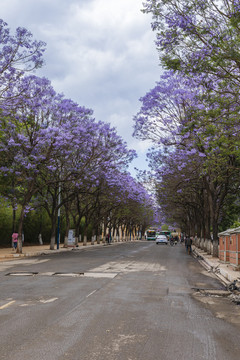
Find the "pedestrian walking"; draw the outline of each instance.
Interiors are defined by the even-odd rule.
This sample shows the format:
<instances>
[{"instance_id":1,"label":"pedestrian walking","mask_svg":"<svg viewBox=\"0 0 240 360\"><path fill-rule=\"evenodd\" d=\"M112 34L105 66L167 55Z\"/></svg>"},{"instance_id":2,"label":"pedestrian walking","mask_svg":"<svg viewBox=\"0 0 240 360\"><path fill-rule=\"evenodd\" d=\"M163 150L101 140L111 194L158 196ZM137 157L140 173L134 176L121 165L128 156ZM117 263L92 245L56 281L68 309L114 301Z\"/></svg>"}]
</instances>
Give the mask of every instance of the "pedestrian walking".
<instances>
[{"instance_id":1,"label":"pedestrian walking","mask_svg":"<svg viewBox=\"0 0 240 360\"><path fill-rule=\"evenodd\" d=\"M13 233L12 236L12 241L13 247L16 251L17 247L18 237L18 233Z\"/></svg>"},{"instance_id":2,"label":"pedestrian walking","mask_svg":"<svg viewBox=\"0 0 240 360\"><path fill-rule=\"evenodd\" d=\"M191 240L190 236L187 235L185 240L186 250L189 255L192 251L192 238Z\"/></svg>"}]
</instances>

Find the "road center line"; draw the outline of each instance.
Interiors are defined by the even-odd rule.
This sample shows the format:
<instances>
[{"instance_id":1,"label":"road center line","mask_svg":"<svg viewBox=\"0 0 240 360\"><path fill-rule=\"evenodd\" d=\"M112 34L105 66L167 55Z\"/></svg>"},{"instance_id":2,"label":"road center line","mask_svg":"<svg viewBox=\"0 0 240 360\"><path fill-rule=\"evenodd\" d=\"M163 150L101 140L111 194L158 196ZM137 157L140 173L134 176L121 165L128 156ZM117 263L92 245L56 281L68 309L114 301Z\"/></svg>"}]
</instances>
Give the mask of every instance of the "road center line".
<instances>
[{"instance_id":1,"label":"road center line","mask_svg":"<svg viewBox=\"0 0 240 360\"><path fill-rule=\"evenodd\" d=\"M15 303L15 299L14 301L11 301L7 303L6 304L1 306L0 309L1 310L6 308L14 303Z\"/></svg>"},{"instance_id":2,"label":"road center line","mask_svg":"<svg viewBox=\"0 0 240 360\"><path fill-rule=\"evenodd\" d=\"M93 291L85 297L87 297L87 298L94 294L97 290L95 290Z\"/></svg>"}]
</instances>

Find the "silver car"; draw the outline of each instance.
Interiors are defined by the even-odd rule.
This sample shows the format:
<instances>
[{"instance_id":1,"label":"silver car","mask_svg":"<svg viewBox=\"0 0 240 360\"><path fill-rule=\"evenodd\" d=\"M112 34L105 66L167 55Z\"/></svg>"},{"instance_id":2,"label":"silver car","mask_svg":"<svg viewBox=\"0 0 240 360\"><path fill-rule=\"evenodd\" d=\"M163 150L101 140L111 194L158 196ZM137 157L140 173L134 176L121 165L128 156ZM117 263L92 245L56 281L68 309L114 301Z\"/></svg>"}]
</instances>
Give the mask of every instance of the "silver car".
<instances>
[{"instance_id":1,"label":"silver car","mask_svg":"<svg viewBox=\"0 0 240 360\"><path fill-rule=\"evenodd\" d=\"M163 235L157 235L156 240L156 244L160 244L162 243L167 245L168 244L168 240L167 236Z\"/></svg>"}]
</instances>

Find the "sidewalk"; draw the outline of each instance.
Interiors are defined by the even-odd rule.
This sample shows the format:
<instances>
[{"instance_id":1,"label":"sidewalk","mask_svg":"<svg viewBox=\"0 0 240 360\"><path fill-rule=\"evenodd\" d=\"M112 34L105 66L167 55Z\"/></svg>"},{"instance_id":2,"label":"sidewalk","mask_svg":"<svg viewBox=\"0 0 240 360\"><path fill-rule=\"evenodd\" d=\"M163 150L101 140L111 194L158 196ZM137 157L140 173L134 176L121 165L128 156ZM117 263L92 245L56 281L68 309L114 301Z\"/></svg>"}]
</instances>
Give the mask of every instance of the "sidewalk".
<instances>
[{"instance_id":1,"label":"sidewalk","mask_svg":"<svg viewBox=\"0 0 240 360\"><path fill-rule=\"evenodd\" d=\"M198 259L199 262L210 272L214 273L225 285L229 285L230 284L234 281L240 281L240 271L235 269L233 266L220 262L219 258L213 258L213 257L202 250L198 248L193 245L192 247L193 251L193 256Z\"/></svg>"}]
</instances>

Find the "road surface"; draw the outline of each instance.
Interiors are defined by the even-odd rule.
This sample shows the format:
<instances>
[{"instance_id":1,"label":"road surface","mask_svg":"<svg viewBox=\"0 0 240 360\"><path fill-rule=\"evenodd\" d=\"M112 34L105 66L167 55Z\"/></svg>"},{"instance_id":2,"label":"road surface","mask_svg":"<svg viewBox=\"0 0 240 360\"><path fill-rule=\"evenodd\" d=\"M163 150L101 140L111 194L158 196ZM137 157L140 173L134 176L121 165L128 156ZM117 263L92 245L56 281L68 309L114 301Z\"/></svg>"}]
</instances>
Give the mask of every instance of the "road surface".
<instances>
[{"instance_id":1,"label":"road surface","mask_svg":"<svg viewBox=\"0 0 240 360\"><path fill-rule=\"evenodd\" d=\"M240 360L240 308L231 302L228 297L215 295L224 290L222 284L212 274L207 272L197 261L186 253L183 244L173 247L144 241L117 244L38 257L0 263L0 359L9 360L176 360ZM199 291L204 288L207 292Z\"/></svg>"}]
</instances>

